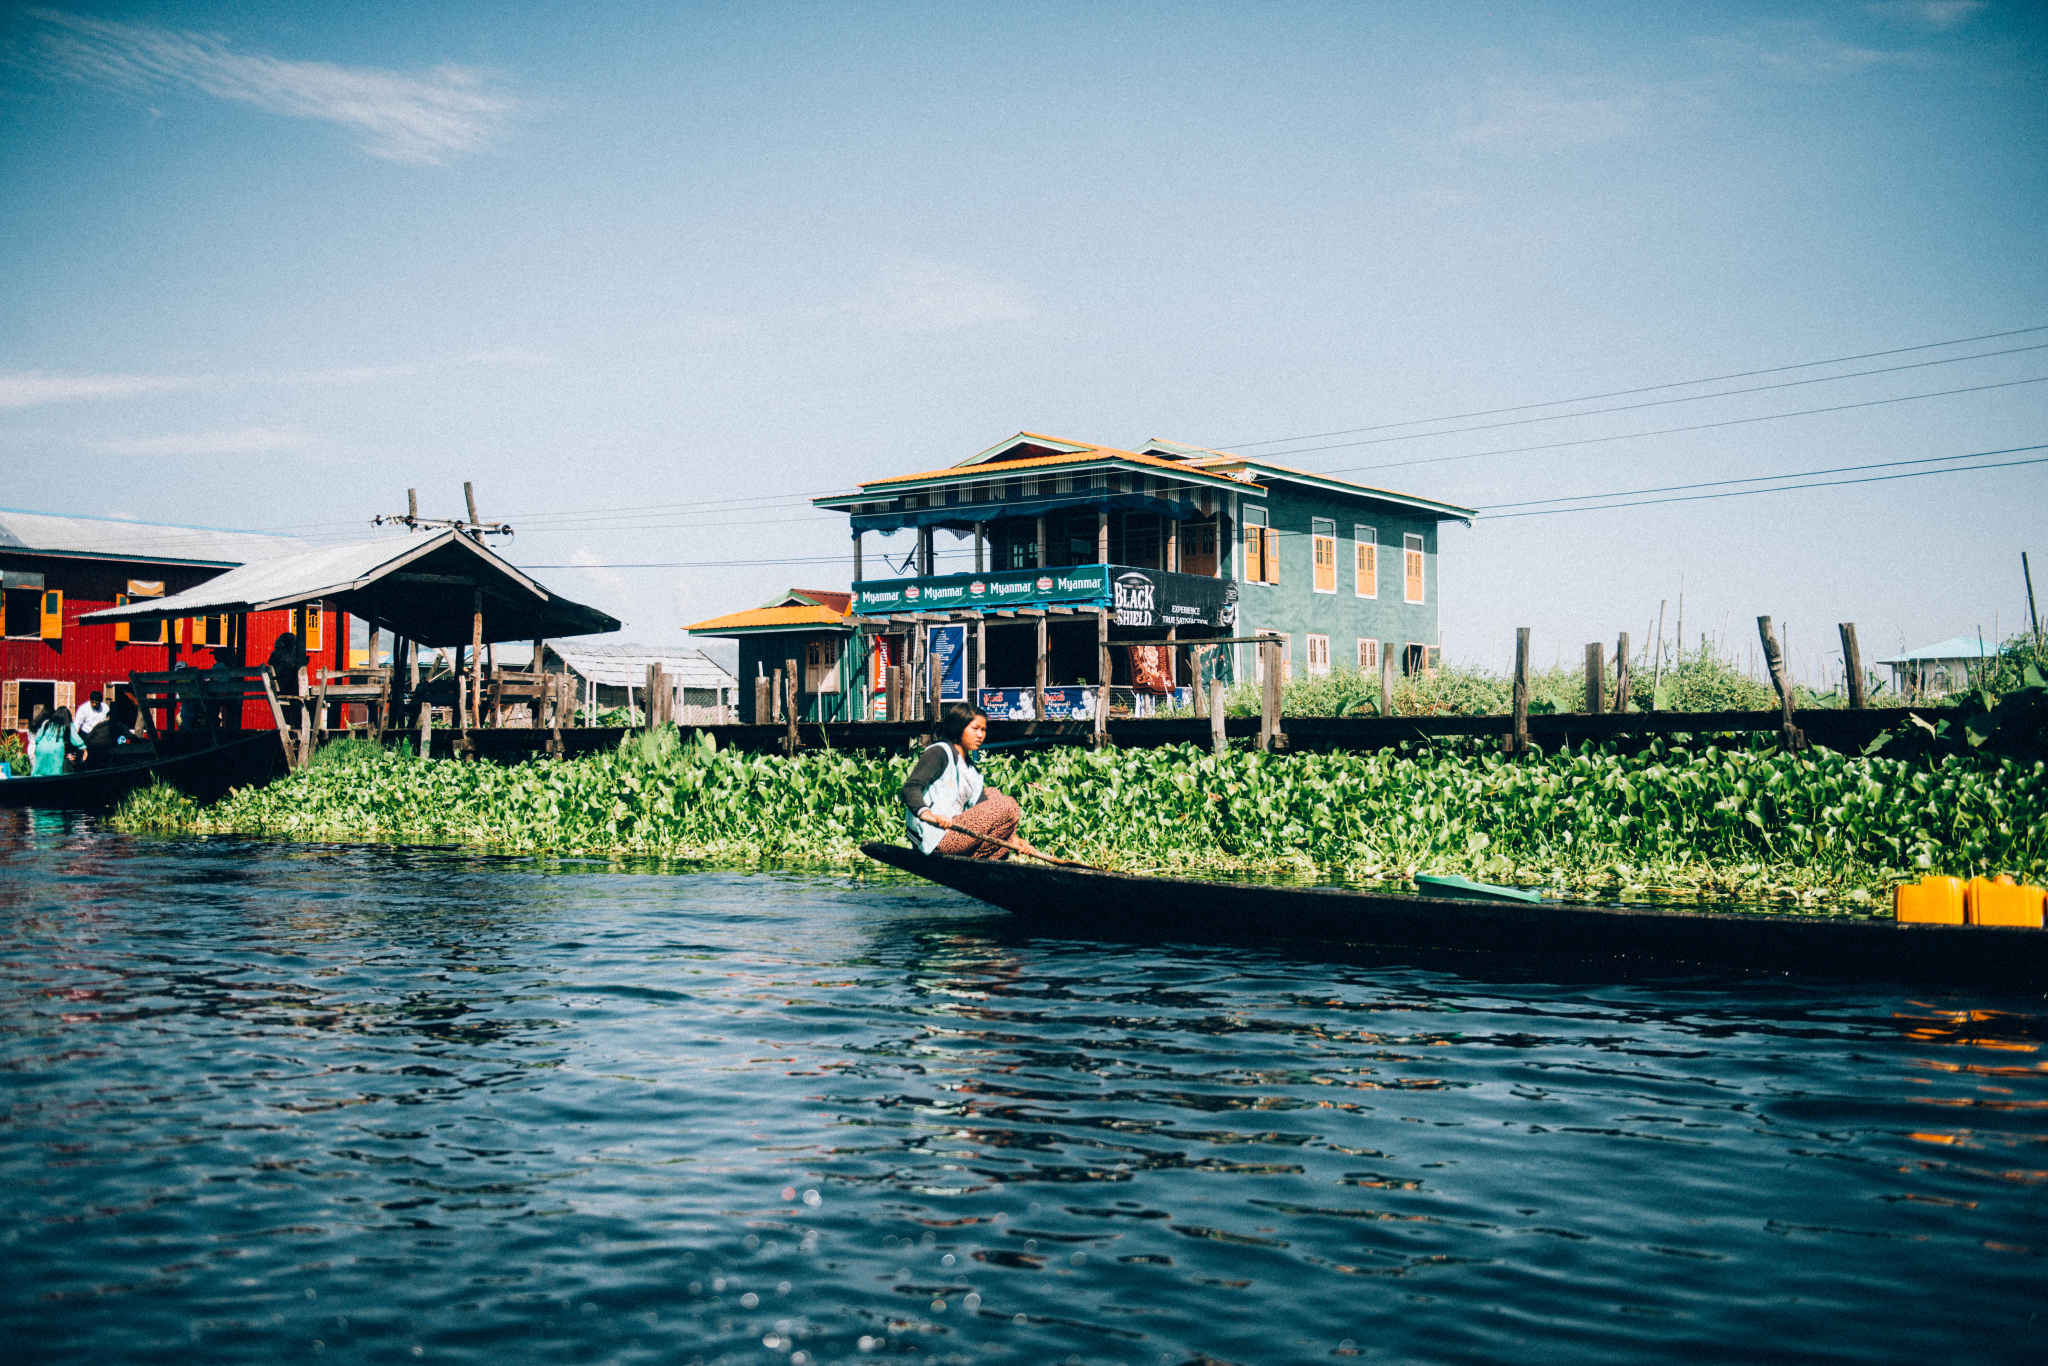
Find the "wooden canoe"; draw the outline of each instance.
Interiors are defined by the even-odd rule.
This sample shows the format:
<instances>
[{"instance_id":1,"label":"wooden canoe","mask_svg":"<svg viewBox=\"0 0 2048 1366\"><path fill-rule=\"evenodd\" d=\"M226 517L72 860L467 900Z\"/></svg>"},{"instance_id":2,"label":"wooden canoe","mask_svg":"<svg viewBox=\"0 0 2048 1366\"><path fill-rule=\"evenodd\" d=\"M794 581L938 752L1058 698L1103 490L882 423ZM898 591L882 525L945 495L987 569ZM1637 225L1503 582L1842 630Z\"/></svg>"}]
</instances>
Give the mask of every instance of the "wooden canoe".
<instances>
[{"instance_id":1,"label":"wooden canoe","mask_svg":"<svg viewBox=\"0 0 2048 1366\"><path fill-rule=\"evenodd\" d=\"M1887 919L1679 910L1563 903L1521 904L1395 893L1126 875L1012 859L1001 862L931 855L893 844L864 843L868 857L1011 912L1034 927L1086 936L1297 939L1422 950L1483 951L1529 959L1622 961L1724 972L1768 972L1972 987L2034 995L2048 992L2048 929L1896 923Z\"/></svg>"},{"instance_id":2,"label":"wooden canoe","mask_svg":"<svg viewBox=\"0 0 2048 1366\"><path fill-rule=\"evenodd\" d=\"M194 799L206 803L217 799L233 787L259 785L286 770L278 736L273 730L248 733L222 744L180 753L152 755L137 762L104 764L61 775L0 780L0 807L33 808L97 812L112 809L128 794L160 778ZM109 753L118 757L122 746Z\"/></svg>"}]
</instances>

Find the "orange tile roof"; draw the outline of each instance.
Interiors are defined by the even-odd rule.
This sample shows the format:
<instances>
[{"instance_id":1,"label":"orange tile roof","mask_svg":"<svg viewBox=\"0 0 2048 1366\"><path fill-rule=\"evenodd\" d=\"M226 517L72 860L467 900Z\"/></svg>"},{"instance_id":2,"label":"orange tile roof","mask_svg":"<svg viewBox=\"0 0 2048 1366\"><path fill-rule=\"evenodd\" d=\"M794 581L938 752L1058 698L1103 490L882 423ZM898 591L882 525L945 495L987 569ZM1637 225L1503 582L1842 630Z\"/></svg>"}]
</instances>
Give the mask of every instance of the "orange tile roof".
<instances>
[{"instance_id":1,"label":"orange tile roof","mask_svg":"<svg viewBox=\"0 0 2048 1366\"><path fill-rule=\"evenodd\" d=\"M1174 461L1115 448L1093 447L1086 452L1029 458L923 472L860 482L859 487L865 489L905 482L949 477L965 480L999 477L1007 471L1082 463L1109 458L1186 475L1191 467L1191 462Z\"/></svg>"},{"instance_id":2,"label":"orange tile roof","mask_svg":"<svg viewBox=\"0 0 2048 1366\"><path fill-rule=\"evenodd\" d=\"M798 628L806 626L835 626L844 623L845 615L823 606L793 606L752 609L715 618L682 628L688 633L709 633L724 630L762 628Z\"/></svg>"},{"instance_id":3,"label":"orange tile roof","mask_svg":"<svg viewBox=\"0 0 2048 1366\"><path fill-rule=\"evenodd\" d=\"M809 598L822 605L844 614L850 610L853 598L851 591L803 589L789 589L789 593Z\"/></svg>"}]
</instances>

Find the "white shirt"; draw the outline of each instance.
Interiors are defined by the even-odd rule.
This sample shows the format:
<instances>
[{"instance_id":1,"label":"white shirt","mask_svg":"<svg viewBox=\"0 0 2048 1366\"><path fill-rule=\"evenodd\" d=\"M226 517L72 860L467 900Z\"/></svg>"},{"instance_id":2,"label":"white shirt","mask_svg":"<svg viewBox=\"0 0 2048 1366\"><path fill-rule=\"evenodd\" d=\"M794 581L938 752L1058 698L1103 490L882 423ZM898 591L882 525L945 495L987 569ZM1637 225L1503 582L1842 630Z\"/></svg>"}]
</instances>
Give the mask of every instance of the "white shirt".
<instances>
[{"instance_id":1,"label":"white shirt","mask_svg":"<svg viewBox=\"0 0 2048 1366\"><path fill-rule=\"evenodd\" d=\"M79 707L74 715L70 736L75 747L84 748L84 735L110 716L110 707L103 703L96 706L89 701Z\"/></svg>"}]
</instances>

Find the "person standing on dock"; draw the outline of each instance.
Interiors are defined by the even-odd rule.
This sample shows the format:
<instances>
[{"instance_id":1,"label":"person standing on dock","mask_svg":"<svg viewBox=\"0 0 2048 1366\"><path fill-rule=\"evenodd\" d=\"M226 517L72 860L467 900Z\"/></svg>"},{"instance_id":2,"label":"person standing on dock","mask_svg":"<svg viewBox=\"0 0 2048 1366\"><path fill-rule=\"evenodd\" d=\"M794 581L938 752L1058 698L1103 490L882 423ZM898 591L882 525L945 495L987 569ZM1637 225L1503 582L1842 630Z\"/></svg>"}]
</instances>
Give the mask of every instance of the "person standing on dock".
<instances>
[{"instance_id":1,"label":"person standing on dock","mask_svg":"<svg viewBox=\"0 0 2048 1366\"><path fill-rule=\"evenodd\" d=\"M1022 814L1015 800L986 786L971 757L986 739L988 716L981 708L958 702L945 710L937 727L938 741L927 748L901 788L908 839L922 852L1003 859L1011 851L977 837L1014 842L1023 851L1036 853L1028 843L1015 835Z\"/></svg>"}]
</instances>

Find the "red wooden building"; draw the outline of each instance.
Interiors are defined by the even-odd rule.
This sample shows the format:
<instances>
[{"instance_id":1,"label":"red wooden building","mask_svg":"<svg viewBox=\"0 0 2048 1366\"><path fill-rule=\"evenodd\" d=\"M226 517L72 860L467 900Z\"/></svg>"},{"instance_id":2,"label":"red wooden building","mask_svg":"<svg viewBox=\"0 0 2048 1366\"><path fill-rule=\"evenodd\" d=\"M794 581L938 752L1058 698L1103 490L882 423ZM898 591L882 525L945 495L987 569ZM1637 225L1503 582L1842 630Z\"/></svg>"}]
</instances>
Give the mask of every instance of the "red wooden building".
<instances>
[{"instance_id":1,"label":"red wooden building","mask_svg":"<svg viewBox=\"0 0 2048 1366\"><path fill-rule=\"evenodd\" d=\"M79 616L96 610L184 591L242 564L306 549L299 539L250 532L0 510L0 733L24 727L37 704L75 707L96 689L112 698L131 672L165 672L180 662L195 668L264 663L279 634L298 630L313 664L346 665L346 622L322 607L140 624L80 624ZM265 703L245 707L243 727L268 729L273 724Z\"/></svg>"}]
</instances>

